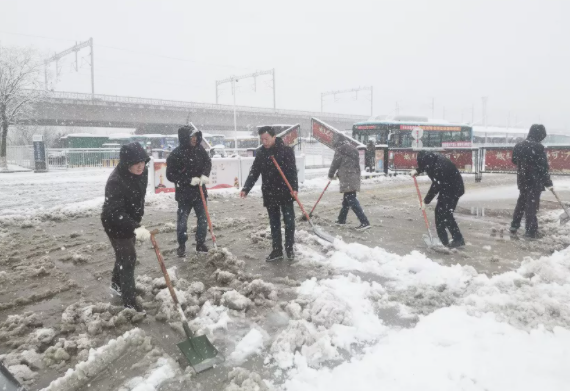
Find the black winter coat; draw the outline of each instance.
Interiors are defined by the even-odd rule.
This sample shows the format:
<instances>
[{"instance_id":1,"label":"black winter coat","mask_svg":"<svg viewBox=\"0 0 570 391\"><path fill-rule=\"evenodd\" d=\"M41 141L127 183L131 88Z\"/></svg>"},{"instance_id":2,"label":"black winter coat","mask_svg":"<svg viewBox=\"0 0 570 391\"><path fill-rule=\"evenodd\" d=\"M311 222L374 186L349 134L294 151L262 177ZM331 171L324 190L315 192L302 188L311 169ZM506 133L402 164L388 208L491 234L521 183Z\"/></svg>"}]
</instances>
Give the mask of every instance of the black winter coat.
<instances>
[{"instance_id":1,"label":"black winter coat","mask_svg":"<svg viewBox=\"0 0 570 391\"><path fill-rule=\"evenodd\" d=\"M546 132L544 127L539 125L533 125L530 130L526 140L516 144L513 151L512 162L518 167L517 174L517 183L519 190L529 190L536 189L544 190L545 187L550 187L553 185L549 174L549 167L547 157L543 146L540 142L546 137Z\"/></svg>"},{"instance_id":2,"label":"black winter coat","mask_svg":"<svg viewBox=\"0 0 570 391\"><path fill-rule=\"evenodd\" d=\"M179 141L180 145L174 149L167 159L167 164L166 175L167 179L175 184L175 198L177 202L188 203L201 202L201 198L198 186L191 186L192 177L210 176L212 166L211 159L206 150L201 146L202 134L200 131L194 131L191 135L188 127L184 127L179 130ZM197 138L197 146L193 147L190 144L190 137L195 135ZM204 196L207 197L206 185L203 185Z\"/></svg>"},{"instance_id":3,"label":"black winter coat","mask_svg":"<svg viewBox=\"0 0 570 391\"><path fill-rule=\"evenodd\" d=\"M425 197L424 202L428 205L438 193L443 197L458 198L464 194L464 184L460 173L454 164L447 158L441 155L438 155L432 152L420 151L417 156L418 168L418 173L426 172L432 181L431 187Z\"/></svg>"},{"instance_id":4,"label":"black winter coat","mask_svg":"<svg viewBox=\"0 0 570 391\"><path fill-rule=\"evenodd\" d=\"M284 144L281 138L277 137L274 146L268 149L264 147L259 148L245 184L242 190L247 194L252 189L260 175L262 175L262 183L263 205L266 207L286 204L294 201L286 184L272 161L271 156L274 156L294 191L298 191L298 182L295 155L293 149Z\"/></svg>"},{"instance_id":5,"label":"black winter coat","mask_svg":"<svg viewBox=\"0 0 570 391\"><path fill-rule=\"evenodd\" d=\"M134 230L139 227L144 213L144 206L146 190L148 182L148 169L145 167L143 174L137 175L130 173L129 168L132 165L143 161L148 162L149 158L147 154L141 146L137 143L132 143L121 147L119 164L113 171L109 177L105 189L105 201L103 205L101 217L102 223L105 230L109 237L117 239L126 239L134 237Z\"/></svg>"}]
</instances>

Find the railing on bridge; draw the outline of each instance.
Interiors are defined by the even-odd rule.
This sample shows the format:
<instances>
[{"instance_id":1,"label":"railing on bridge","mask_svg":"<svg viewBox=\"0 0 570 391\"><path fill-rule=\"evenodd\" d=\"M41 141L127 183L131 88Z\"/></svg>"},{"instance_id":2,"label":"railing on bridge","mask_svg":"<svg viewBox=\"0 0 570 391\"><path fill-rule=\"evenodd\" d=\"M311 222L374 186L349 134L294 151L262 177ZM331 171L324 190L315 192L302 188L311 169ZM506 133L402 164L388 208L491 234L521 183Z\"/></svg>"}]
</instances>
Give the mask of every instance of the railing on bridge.
<instances>
[{"instance_id":1,"label":"railing on bridge","mask_svg":"<svg viewBox=\"0 0 570 391\"><path fill-rule=\"evenodd\" d=\"M55 170L59 169L82 168L115 167L119 162L120 149L59 149L49 148L45 150L48 169ZM33 150L33 146L7 146L7 159L9 164L17 165L24 168L33 169L35 164Z\"/></svg>"},{"instance_id":2,"label":"railing on bridge","mask_svg":"<svg viewBox=\"0 0 570 391\"><path fill-rule=\"evenodd\" d=\"M52 91L47 94L47 97L56 100L75 100L89 102L96 104L99 102L104 103L113 103L169 107L184 108L211 109L217 110L230 111L234 111L234 106L217 104L155 99L123 96L118 96L98 94L93 95L86 93L64 92ZM236 110L241 111L259 112L286 115L292 115L312 117L316 116L328 119L333 118L357 120L362 120L363 116L357 115L344 114L293 110L243 106L236 106Z\"/></svg>"}]
</instances>

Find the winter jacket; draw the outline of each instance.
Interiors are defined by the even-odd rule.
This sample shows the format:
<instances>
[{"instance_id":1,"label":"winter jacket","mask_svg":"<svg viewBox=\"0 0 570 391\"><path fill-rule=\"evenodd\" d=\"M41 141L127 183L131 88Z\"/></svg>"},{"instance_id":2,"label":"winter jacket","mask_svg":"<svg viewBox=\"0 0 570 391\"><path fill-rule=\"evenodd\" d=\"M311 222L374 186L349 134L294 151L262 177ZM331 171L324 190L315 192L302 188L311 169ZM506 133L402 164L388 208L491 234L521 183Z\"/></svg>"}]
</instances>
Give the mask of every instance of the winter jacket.
<instances>
[{"instance_id":1,"label":"winter jacket","mask_svg":"<svg viewBox=\"0 0 570 391\"><path fill-rule=\"evenodd\" d=\"M184 126L178 130L179 140L179 146L173 150L167 159L166 178L175 184L175 199L179 202L192 204L201 200L201 198L198 186L191 186L192 177L210 176L212 164L211 159L206 150L201 146L202 138L202 133L188 126ZM197 144L194 148L190 144L190 138L195 135L197 138ZM203 191L206 198L207 196L206 186L203 185Z\"/></svg>"},{"instance_id":2,"label":"winter jacket","mask_svg":"<svg viewBox=\"0 0 570 391\"><path fill-rule=\"evenodd\" d=\"M544 190L544 187L552 187L552 182L549 173L549 167L547 157L544 148L541 142L546 136L546 131L543 125L532 125L526 140L516 144L513 151L512 162L518 167L517 174L517 183L519 190L527 190L536 189Z\"/></svg>"},{"instance_id":3,"label":"winter jacket","mask_svg":"<svg viewBox=\"0 0 570 391\"><path fill-rule=\"evenodd\" d=\"M258 149L256 156L245 184L242 190L247 194L252 189L260 175L262 176L262 182L263 206L268 207L290 203L294 200L287 186L272 160L270 156L274 156L288 181L294 191L298 191L298 182L295 155L293 149L284 144L281 138L277 137L274 147L268 148L263 147Z\"/></svg>"},{"instance_id":4,"label":"winter jacket","mask_svg":"<svg viewBox=\"0 0 570 391\"><path fill-rule=\"evenodd\" d=\"M134 237L134 230L139 227L144 213L144 206L146 190L148 182L148 170L146 166L142 175L134 175L129 171L129 167L135 164L143 161L146 163L150 160L146 152L139 143L132 143L127 145L122 146L120 152L120 161L109 177L105 189L105 200L103 205L101 217L102 223L106 233L112 238L119 239L126 239Z\"/></svg>"},{"instance_id":5,"label":"winter jacket","mask_svg":"<svg viewBox=\"0 0 570 391\"><path fill-rule=\"evenodd\" d=\"M365 166L368 167L375 168L375 157L376 153L375 146L373 143L369 143L366 148L365 153Z\"/></svg>"},{"instance_id":6,"label":"winter jacket","mask_svg":"<svg viewBox=\"0 0 570 391\"><path fill-rule=\"evenodd\" d=\"M347 141L340 141L335 144L335 154L328 174L329 178L333 178L335 174L338 176L340 184L340 192L343 193L360 191L361 181L360 157L357 149Z\"/></svg>"},{"instance_id":7,"label":"winter jacket","mask_svg":"<svg viewBox=\"0 0 570 391\"><path fill-rule=\"evenodd\" d=\"M431 187L425 197L424 202L428 205L438 193L443 197L458 198L464 194L464 184L460 173L454 164L447 158L441 155L436 154L432 152L420 151L417 156L418 168L418 173L426 172L432 181Z\"/></svg>"}]
</instances>

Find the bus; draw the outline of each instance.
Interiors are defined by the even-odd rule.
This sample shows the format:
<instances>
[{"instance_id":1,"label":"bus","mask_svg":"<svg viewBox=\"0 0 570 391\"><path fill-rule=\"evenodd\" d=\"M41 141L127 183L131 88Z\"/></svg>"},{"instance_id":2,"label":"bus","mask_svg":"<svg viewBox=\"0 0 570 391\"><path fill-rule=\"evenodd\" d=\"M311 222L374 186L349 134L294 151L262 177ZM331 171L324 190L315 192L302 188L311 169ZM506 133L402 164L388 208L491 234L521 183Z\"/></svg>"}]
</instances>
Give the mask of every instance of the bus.
<instances>
[{"instance_id":1,"label":"bus","mask_svg":"<svg viewBox=\"0 0 570 391\"><path fill-rule=\"evenodd\" d=\"M224 145L225 137L224 135L220 134L214 134L203 132L202 131L202 135L205 140L213 147L220 147L218 146Z\"/></svg>"},{"instance_id":2,"label":"bus","mask_svg":"<svg viewBox=\"0 0 570 391\"><path fill-rule=\"evenodd\" d=\"M455 124L449 123L443 120L435 121L426 117L410 116L397 116L390 118L374 119L362 122L354 123L352 130L352 137L362 143L367 144L369 140L374 140L375 144L383 144L393 148L411 148L413 140L412 135L412 130L416 128L420 128L424 131L422 139L423 147L429 148L446 146L461 147L471 147L473 142L473 131L472 127L464 124Z\"/></svg>"}]
</instances>

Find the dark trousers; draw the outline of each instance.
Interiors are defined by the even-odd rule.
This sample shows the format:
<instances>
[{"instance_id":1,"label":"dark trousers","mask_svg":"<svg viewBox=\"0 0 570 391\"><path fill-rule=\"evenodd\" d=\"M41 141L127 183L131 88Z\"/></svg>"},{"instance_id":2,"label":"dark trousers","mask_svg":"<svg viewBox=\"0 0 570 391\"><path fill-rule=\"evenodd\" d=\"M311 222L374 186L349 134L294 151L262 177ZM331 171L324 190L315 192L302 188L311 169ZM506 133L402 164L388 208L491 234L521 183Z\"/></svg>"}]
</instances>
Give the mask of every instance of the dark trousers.
<instances>
[{"instance_id":1,"label":"dark trousers","mask_svg":"<svg viewBox=\"0 0 570 391\"><path fill-rule=\"evenodd\" d=\"M112 276L112 282L120 286L122 293L122 298L124 306L134 306L136 302L135 277L134 276L136 260L135 239L134 237L129 239L119 239L109 238L115 253L116 258Z\"/></svg>"},{"instance_id":2,"label":"dark trousers","mask_svg":"<svg viewBox=\"0 0 570 391\"><path fill-rule=\"evenodd\" d=\"M440 194L437 203L435 210L435 216L436 230L439 238L443 245L447 245L449 241L446 229L451 233L452 240L457 241L463 238L453 214L458 202L459 198L452 196L445 196Z\"/></svg>"},{"instance_id":3,"label":"dark trousers","mask_svg":"<svg viewBox=\"0 0 570 391\"><path fill-rule=\"evenodd\" d=\"M281 205L273 205L267 207L271 230L273 250L282 251L281 216L281 211L283 214L283 218L285 226L285 245L286 251L293 251L295 230L295 216L293 204L292 202Z\"/></svg>"},{"instance_id":4,"label":"dark trousers","mask_svg":"<svg viewBox=\"0 0 570 391\"><path fill-rule=\"evenodd\" d=\"M177 221L177 240L179 245L184 246L188 238L187 231L187 226L188 218L192 209L194 209L197 219L197 228L195 238L197 245L205 243L208 225L204 206L201 199L193 202L184 201L182 202L178 202Z\"/></svg>"},{"instance_id":5,"label":"dark trousers","mask_svg":"<svg viewBox=\"0 0 570 391\"><path fill-rule=\"evenodd\" d=\"M354 211L361 224L369 224L369 221L366 216L356 196L356 192L348 192L344 193L341 210L338 217L338 222L342 224L346 223L347 216L350 208Z\"/></svg>"},{"instance_id":6,"label":"dark trousers","mask_svg":"<svg viewBox=\"0 0 570 391\"><path fill-rule=\"evenodd\" d=\"M540 204L540 198L542 189L532 188L530 189L520 190L520 192L514 212L511 227L516 229L520 228L522 218L524 215L526 220L525 229L527 234L532 235L536 235L538 228L537 212L538 212Z\"/></svg>"}]
</instances>

